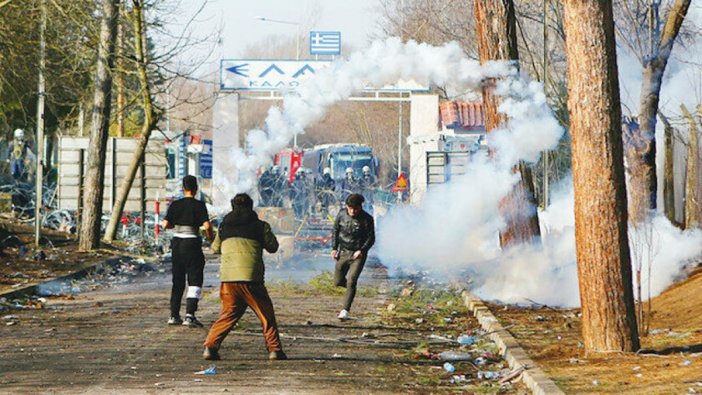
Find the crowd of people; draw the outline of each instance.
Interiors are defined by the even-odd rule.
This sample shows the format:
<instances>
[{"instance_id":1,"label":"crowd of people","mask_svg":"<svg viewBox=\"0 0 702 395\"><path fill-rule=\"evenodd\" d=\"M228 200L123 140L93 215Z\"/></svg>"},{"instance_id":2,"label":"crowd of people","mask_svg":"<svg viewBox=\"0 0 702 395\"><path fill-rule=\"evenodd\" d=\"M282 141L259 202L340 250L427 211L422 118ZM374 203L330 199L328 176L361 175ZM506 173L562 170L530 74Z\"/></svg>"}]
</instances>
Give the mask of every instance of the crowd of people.
<instances>
[{"instance_id":1,"label":"crowd of people","mask_svg":"<svg viewBox=\"0 0 702 395\"><path fill-rule=\"evenodd\" d=\"M276 253L279 243L269 223L261 220L253 209L253 199L247 193L238 193L231 201L231 211L223 219L215 233L210 222L206 205L194 197L198 191L197 179L191 175L183 178L182 188L184 197L170 204L162 224L165 229L173 229L172 250L172 284L168 325L183 325L195 328L204 326L195 316L202 295L203 271L205 262L199 229L204 227L206 239L212 243L212 251L220 256L220 315L210 328L204 343L203 357L207 360L220 360L219 351L224 340L249 307L254 312L261 323L269 360L284 360L288 358L283 349L272 301L265 286L265 268L262 252ZM334 284L346 289L338 319L344 321L351 319L349 312L355 296L357 284L369 252L375 241L374 222L372 216L363 210L364 196L352 192L347 197L335 220L332 232L332 246L331 257L334 261ZM186 310L185 320L180 318L181 304L187 281Z\"/></svg>"},{"instance_id":2,"label":"crowd of people","mask_svg":"<svg viewBox=\"0 0 702 395\"><path fill-rule=\"evenodd\" d=\"M369 166L363 166L361 177L356 177L354 170L350 167L345 170L345 178L339 182L335 181L331 174L330 168L324 168L322 174L315 178L310 170L301 167L296 170L293 180L289 183L287 174L280 171L280 167L276 165L263 172L259 179L258 189L260 198L259 206L266 207L285 207L287 200L294 211L296 218L302 218L309 213L316 212L328 213L336 207L341 207L340 202L344 202L348 196L355 193L365 196L364 210L372 211L373 198L374 192L379 187L377 178L373 175Z\"/></svg>"}]
</instances>

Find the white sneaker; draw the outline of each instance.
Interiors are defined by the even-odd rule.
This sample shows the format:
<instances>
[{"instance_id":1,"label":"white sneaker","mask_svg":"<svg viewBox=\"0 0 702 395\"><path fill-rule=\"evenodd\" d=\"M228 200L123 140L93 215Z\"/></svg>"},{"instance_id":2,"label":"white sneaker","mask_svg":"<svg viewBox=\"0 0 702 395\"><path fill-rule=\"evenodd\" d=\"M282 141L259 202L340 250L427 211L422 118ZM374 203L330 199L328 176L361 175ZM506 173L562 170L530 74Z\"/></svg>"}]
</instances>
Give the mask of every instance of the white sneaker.
<instances>
[{"instance_id":1,"label":"white sneaker","mask_svg":"<svg viewBox=\"0 0 702 395\"><path fill-rule=\"evenodd\" d=\"M342 309L338 315L338 319L341 320L348 320L349 318L349 313L347 310L343 309L343 311Z\"/></svg>"}]
</instances>

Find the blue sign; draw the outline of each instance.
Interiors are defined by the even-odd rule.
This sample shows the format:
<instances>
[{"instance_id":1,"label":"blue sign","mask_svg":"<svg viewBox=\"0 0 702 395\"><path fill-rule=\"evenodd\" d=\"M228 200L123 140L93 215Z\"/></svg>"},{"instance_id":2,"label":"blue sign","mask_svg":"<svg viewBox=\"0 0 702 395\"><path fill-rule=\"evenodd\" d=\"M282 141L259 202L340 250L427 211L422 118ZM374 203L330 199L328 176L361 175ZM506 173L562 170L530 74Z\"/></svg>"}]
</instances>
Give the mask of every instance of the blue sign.
<instances>
[{"instance_id":1,"label":"blue sign","mask_svg":"<svg viewBox=\"0 0 702 395\"><path fill-rule=\"evenodd\" d=\"M200 169L200 176L204 179L212 179L212 139L204 139L203 142L204 148L200 155L199 159Z\"/></svg>"},{"instance_id":2,"label":"blue sign","mask_svg":"<svg viewBox=\"0 0 702 395\"><path fill-rule=\"evenodd\" d=\"M340 55L341 51L341 33L337 31L336 32L312 31L310 34L310 54L315 55Z\"/></svg>"}]
</instances>

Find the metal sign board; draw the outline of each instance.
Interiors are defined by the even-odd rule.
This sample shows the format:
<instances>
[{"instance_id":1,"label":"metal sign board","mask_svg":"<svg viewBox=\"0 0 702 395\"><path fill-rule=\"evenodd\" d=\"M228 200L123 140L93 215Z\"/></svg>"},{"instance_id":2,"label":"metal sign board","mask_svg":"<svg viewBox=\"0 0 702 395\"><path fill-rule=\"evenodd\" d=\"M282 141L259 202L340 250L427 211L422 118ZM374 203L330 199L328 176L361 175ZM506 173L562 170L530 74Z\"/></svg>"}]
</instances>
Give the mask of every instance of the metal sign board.
<instances>
[{"instance_id":1,"label":"metal sign board","mask_svg":"<svg viewBox=\"0 0 702 395\"><path fill-rule=\"evenodd\" d=\"M333 61L327 60L262 60L240 59L221 60L220 79L220 90L260 91L289 91L294 90L319 71L330 66ZM392 92L429 91L429 88L411 80L401 80L394 84L384 86L379 88L368 86L364 88L365 91Z\"/></svg>"},{"instance_id":2,"label":"metal sign board","mask_svg":"<svg viewBox=\"0 0 702 395\"><path fill-rule=\"evenodd\" d=\"M211 139L203 139L203 149L199 157L200 172L200 176L204 179L212 179L212 166L213 154L212 143L213 143Z\"/></svg>"},{"instance_id":3,"label":"metal sign board","mask_svg":"<svg viewBox=\"0 0 702 395\"><path fill-rule=\"evenodd\" d=\"M313 60L249 60L245 59L237 60L221 60L221 90L228 90L276 91L294 90L304 81L308 79L318 71L329 66L332 62L328 60L317 61Z\"/></svg>"},{"instance_id":4,"label":"metal sign board","mask_svg":"<svg viewBox=\"0 0 702 395\"><path fill-rule=\"evenodd\" d=\"M340 55L341 51L341 32L337 31L312 31L310 34L310 54L315 55Z\"/></svg>"}]
</instances>

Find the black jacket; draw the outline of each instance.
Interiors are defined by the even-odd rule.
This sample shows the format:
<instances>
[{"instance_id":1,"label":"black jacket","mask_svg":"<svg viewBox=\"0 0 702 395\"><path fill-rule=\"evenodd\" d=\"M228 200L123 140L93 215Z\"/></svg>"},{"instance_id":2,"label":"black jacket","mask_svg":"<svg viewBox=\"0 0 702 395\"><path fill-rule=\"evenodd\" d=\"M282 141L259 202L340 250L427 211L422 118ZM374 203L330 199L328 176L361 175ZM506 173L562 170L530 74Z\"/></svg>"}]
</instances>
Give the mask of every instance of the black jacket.
<instances>
[{"instance_id":1,"label":"black jacket","mask_svg":"<svg viewBox=\"0 0 702 395\"><path fill-rule=\"evenodd\" d=\"M334 224L332 235L333 250L338 250L343 249L351 251L361 250L366 255L368 250L372 247L375 241L374 222L372 216L362 209L356 217L351 217L344 207L339 213Z\"/></svg>"}]
</instances>

